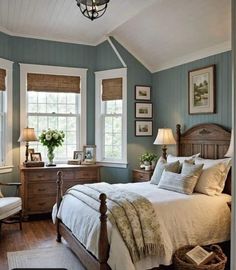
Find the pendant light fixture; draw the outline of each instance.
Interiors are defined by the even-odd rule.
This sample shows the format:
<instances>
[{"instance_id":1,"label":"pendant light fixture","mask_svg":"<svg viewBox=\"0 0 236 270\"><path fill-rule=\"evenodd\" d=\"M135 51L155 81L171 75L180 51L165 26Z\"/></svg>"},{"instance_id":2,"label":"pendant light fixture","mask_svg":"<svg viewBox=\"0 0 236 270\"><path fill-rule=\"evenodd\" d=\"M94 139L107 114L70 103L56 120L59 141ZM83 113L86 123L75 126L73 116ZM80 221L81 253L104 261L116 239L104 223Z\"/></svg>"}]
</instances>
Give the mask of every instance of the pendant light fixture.
<instances>
[{"instance_id":1,"label":"pendant light fixture","mask_svg":"<svg viewBox=\"0 0 236 270\"><path fill-rule=\"evenodd\" d=\"M81 11L83 15L93 21L93 20L98 18L102 16L105 12L107 8L107 5L110 0L76 0L77 4Z\"/></svg>"}]
</instances>

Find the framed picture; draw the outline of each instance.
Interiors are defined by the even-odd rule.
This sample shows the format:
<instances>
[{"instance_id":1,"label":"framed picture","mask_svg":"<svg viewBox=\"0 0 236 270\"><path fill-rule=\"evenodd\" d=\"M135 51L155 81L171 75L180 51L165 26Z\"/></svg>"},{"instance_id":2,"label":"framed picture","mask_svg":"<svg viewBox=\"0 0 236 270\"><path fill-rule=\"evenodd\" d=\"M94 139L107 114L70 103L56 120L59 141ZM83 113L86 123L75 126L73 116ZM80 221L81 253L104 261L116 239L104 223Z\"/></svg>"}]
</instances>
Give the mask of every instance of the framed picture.
<instances>
[{"instance_id":1,"label":"framed picture","mask_svg":"<svg viewBox=\"0 0 236 270\"><path fill-rule=\"evenodd\" d=\"M84 145L83 147L84 159L85 163L95 163L96 161L96 145Z\"/></svg>"},{"instance_id":2,"label":"framed picture","mask_svg":"<svg viewBox=\"0 0 236 270\"><path fill-rule=\"evenodd\" d=\"M198 114L215 113L215 65L212 65L207 67L190 71L189 72L188 84L189 90L188 88L189 94L189 114Z\"/></svg>"},{"instance_id":3,"label":"framed picture","mask_svg":"<svg viewBox=\"0 0 236 270\"><path fill-rule=\"evenodd\" d=\"M41 154L42 153L32 153L30 154L31 158L31 161L42 161Z\"/></svg>"},{"instance_id":4,"label":"framed picture","mask_svg":"<svg viewBox=\"0 0 236 270\"><path fill-rule=\"evenodd\" d=\"M73 154L73 159L83 161L84 157L84 152L82 151L74 151Z\"/></svg>"},{"instance_id":5,"label":"framed picture","mask_svg":"<svg viewBox=\"0 0 236 270\"><path fill-rule=\"evenodd\" d=\"M151 99L151 88L150 86L146 86L136 85L135 88L135 99L138 100L143 100L150 101Z\"/></svg>"},{"instance_id":6,"label":"framed picture","mask_svg":"<svg viewBox=\"0 0 236 270\"><path fill-rule=\"evenodd\" d=\"M152 103L142 103L136 102L135 105L135 117L138 118L152 118L153 115L152 110L153 112L152 107Z\"/></svg>"},{"instance_id":7,"label":"framed picture","mask_svg":"<svg viewBox=\"0 0 236 270\"><path fill-rule=\"evenodd\" d=\"M145 120L141 121L137 120L135 122L135 136L152 136L153 134L153 123L154 122Z\"/></svg>"}]
</instances>

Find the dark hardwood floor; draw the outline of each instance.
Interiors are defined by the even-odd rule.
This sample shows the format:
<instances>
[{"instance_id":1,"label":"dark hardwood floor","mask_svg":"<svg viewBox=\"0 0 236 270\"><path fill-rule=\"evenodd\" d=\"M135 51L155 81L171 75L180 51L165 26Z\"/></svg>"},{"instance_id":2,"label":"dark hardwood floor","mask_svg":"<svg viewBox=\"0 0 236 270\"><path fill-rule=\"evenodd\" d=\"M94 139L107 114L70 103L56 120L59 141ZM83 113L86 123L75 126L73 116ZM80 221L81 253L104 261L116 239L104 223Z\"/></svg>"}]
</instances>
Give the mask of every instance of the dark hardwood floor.
<instances>
[{"instance_id":1,"label":"dark hardwood floor","mask_svg":"<svg viewBox=\"0 0 236 270\"><path fill-rule=\"evenodd\" d=\"M50 217L47 218L35 217L29 221L23 222L23 228L22 232L19 228L19 224L2 224L2 227L0 241L0 270L8 270L7 257L7 252L24 250L56 246L61 244L56 242L56 227L52 222ZM230 243L228 242L221 245L222 248L228 257L229 259L229 251ZM173 270L173 266L168 267L161 267L157 269L161 270ZM225 270L229 270L229 260Z\"/></svg>"},{"instance_id":2,"label":"dark hardwood floor","mask_svg":"<svg viewBox=\"0 0 236 270\"><path fill-rule=\"evenodd\" d=\"M2 226L0 242L0 270L8 270L7 259L7 252L15 251L32 249L46 247L50 247L58 245L61 245L56 242L56 232L55 226L50 219L45 219L41 220L31 220L27 222L23 222L22 226L24 230L20 231L19 224L3 224Z\"/></svg>"}]
</instances>

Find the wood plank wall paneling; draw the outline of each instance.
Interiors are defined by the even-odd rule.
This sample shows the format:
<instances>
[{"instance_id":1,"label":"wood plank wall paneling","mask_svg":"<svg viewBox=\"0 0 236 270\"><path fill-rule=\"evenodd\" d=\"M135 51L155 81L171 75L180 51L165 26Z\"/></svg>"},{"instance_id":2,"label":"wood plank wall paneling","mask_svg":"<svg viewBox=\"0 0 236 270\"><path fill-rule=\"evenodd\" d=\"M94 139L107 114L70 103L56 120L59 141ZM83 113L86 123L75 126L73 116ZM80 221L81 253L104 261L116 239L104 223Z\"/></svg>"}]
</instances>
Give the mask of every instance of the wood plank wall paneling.
<instances>
[{"instance_id":1,"label":"wood plank wall paneling","mask_svg":"<svg viewBox=\"0 0 236 270\"><path fill-rule=\"evenodd\" d=\"M231 128L232 115L231 114L232 87L231 52L225 52L189 63L153 74L153 92L154 96L153 99L156 109L156 123L157 127L169 127L175 130L176 123L180 123L184 129L188 128L198 123L211 122L220 124L228 128ZM188 113L188 71L191 70L207 66L212 64L216 64L216 114L190 115Z\"/></svg>"}]
</instances>

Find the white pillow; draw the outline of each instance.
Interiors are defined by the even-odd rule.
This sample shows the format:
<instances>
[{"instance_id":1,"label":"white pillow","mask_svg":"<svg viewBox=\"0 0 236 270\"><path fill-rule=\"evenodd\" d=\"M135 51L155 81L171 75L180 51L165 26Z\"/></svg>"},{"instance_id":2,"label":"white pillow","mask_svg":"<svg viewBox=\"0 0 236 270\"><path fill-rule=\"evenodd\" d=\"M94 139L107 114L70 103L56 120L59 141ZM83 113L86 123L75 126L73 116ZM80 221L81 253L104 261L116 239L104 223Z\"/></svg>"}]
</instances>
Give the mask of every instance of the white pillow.
<instances>
[{"instance_id":1,"label":"white pillow","mask_svg":"<svg viewBox=\"0 0 236 270\"><path fill-rule=\"evenodd\" d=\"M190 160L194 159L200 156L200 153L197 153L197 154L190 156L174 156L170 154L168 154L167 159L168 164L169 162L173 162L180 161L178 162L182 163L187 160L187 161Z\"/></svg>"},{"instance_id":2,"label":"white pillow","mask_svg":"<svg viewBox=\"0 0 236 270\"><path fill-rule=\"evenodd\" d=\"M162 174L159 184L158 183L158 188L163 189L169 190L177 192L182 193L189 195L193 193L194 188L196 185L198 179L198 175L193 175L195 174L189 175L184 175L166 171L165 170Z\"/></svg>"},{"instance_id":3,"label":"white pillow","mask_svg":"<svg viewBox=\"0 0 236 270\"><path fill-rule=\"evenodd\" d=\"M195 164L204 164L203 170L198 181L196 186L195 189L196 192L203 193L212 196L221 194L224 188L225 182L227 178L227 176L231 166L231 158L219 159L214 160L212 159L207 159L199 158L199 157L195 159Z\"/></svg>"},{"instance_id":4,"label":"white pillow","mask_svg":"<svg viewBox=\"0 0 236 270\"><path fill-rule=\"evenodd\" d=\"M158 185L159 182L161 178L162 174L164 170L178 173L179 171L179 165L180 165L179 161L176 161L171 163L167 163L167 162L164 158L160 157L156 165L155 169L151 178L150 184L154 184Z\"/></svg>"}]
</instances>

